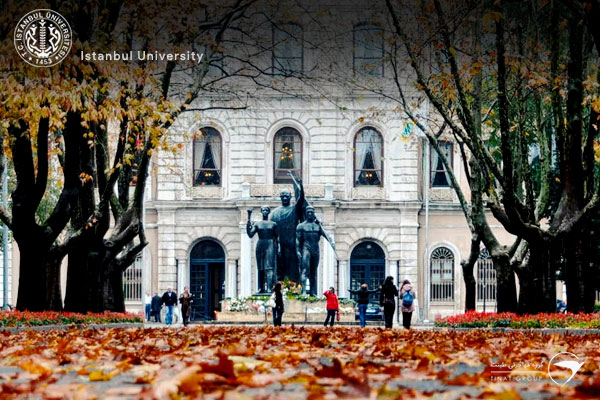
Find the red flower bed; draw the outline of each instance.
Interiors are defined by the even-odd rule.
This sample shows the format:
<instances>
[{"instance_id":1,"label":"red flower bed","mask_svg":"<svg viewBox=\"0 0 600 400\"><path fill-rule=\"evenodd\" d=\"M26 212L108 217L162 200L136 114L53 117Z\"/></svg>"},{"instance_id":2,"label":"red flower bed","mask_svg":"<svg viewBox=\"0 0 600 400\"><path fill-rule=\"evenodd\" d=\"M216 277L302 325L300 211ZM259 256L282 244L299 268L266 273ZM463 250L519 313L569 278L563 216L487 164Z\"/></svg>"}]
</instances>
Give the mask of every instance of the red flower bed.
<instances>
[{"instance_id":1,"label":"red flower bed","mask_svg":"<svg viewBox=\"0 0 600 400\"><path fill-rule=\"evenodd\" d=\"M441 327L462 327L471 328L484 327L488 328L499 327L522 328L596 328L600 328L600 313L580 314L566 314L558 313L546 314L526 315L520 316L514 313L481 313L472 311L467 313L436 319L435 325Z\"/></svg>"},{"instance_id":2,"label":"red flower bed","mask_svg":"<svg viewBox=\"0 0 600 400\"><path fill-rule=\"evenodd\" d=\"M40 312L18 311L2 311L0 314L0 327L38 326L45 325L94 324L119 323L139 323L143 321L140 316L135 314L111 312L80 314L82 313L47 311Z\"/></svg>"}]
</instances>

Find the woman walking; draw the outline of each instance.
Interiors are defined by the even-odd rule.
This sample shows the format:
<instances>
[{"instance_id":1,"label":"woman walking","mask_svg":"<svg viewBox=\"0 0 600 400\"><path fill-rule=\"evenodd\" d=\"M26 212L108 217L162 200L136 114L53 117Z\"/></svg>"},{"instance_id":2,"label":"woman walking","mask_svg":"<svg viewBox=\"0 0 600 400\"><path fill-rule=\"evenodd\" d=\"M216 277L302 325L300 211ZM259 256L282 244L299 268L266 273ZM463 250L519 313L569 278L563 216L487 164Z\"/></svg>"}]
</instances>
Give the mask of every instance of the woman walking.
<instances>
[{"instance_id":1,"label":"woman walking","mask_svg":"<svg viewBox=\"0 0 600 400\"><path fill-rule=\"evenodd\" d=\"M184 290L179 299L181 306L183 325L186 326L188 325L191 313L191 303L193 303L193 295L189 291L189 287L185 285Z\"/></svg>"},{"instance_id":2,"label":"woman walking","mask_svg":"<svg viewBox=\"0 0 600 400\"><path fill-rule=\"evenodd\" d=\"M370 295L376 293L379 289L368 290L368 286L365 282L361 286L360 290L347 290L352 294L357 295L357 305L359 313L360 325L363 329L366 325L366 312L368 307Z\"/></svg>"},{"instance_id":3,"label":"woman walking","mask_svg":"<svg viewBox=\"0 0 600 400\"><path fill-rule=\"evenodd\" d=\"M282 326L282 317L284 310L284 304L282 292L282 286L280 282L279 282L274 285L273 290L273 297L274 302L273 313L273 326Z\"/></svg>"},{"instance_id":4,"label":"woman walking","mask_svg":"<svg viewBox=\"0 0 600 400\"><path fill-rule=\"evenodd\" d=\"M325 327L329 323L332 328L333 326L336 315L339 311L339 305L338 298L333 287L330 287L329 290L324 293L324 295L327 299L326 304L327 312L327 316L325 320L324 325Z\"/></svg>"},{"instance_id":5,"label":"woman walking","mask_svg":"<svg viewBox=\"0 0 600 400\"><path fill-rule=\"evenodd\" d=\"M385 328L392 328L393 322L393 317L395 310L396 306L395 299L398 295L398 288L394 285L392 276L388 276L385 280L381 288L380 305L384 307Z\"/></svg>"},{"instance_id":6,"label":"woman walking","mask_svg":"<svg viewBox=\"0 0 600 400\"><path fill-rule=\"evenodd\" d=\"M411 284L409 280L404 280L404 281L401 287L400 294L399 298L401 299L401 310L403 317L403 325L405 329L410 329L412 314L415 308L414 305L414 300L416 295Z\"/></svg>"}]
</instances>

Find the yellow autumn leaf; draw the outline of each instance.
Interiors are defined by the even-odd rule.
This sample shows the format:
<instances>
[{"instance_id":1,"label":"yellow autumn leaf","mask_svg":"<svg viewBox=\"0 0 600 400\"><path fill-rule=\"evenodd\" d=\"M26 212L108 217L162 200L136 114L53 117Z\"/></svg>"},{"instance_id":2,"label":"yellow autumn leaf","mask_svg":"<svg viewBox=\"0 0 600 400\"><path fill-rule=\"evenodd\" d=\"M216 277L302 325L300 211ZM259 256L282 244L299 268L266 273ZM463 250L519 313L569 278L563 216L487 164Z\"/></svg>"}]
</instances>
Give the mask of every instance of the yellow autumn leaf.
<instances>
[{"instance_id":1,"label":"yellow autumn leaf","mask_svg":"<svg viewBox=\"0 0 600 400\"><path fill-rule=\"evenodd\" d=\"M96 370L91 372L90 372L88 377L90 382L91 381L107 381L111 379L119 373L116 371L114 371L107 373L103 370Z\"/></svg>"}]
</instances>

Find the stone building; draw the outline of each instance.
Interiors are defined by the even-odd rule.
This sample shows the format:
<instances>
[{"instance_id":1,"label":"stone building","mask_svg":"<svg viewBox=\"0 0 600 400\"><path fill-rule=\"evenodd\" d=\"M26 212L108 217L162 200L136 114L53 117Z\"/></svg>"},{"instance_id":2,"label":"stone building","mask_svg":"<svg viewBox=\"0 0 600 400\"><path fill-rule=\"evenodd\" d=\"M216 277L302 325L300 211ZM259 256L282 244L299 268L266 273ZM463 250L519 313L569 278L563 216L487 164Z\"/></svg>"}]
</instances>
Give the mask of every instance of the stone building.
<instances>
[{"instance_id":1,"label":"stone building","mask_svg":"<svg viewBox=\"0 0 600 400\"><path fill-rule=\"evenodd\" d=\"M273 209L280 204L279 193L283 187L291 188L288 172L292 171L303 180L307 196L327 232L337 243L337 258L330 246L322 239L318 281L318 293L333 285L342 298L365 281L373 288L390 274L398 283L408 278L417 290L418 318L433 319L435 315L461 312L464 308L464 287L460 262L469 252L470 234L442 164L394 103L372 92L340 89L333 85L336 101L305 89L291 90L289 95L267 90L257 94L243 110L215 109L183 113L171 129L169 139L181 150L158 152L155 158L149 199L146 204L146 230L150 245L145 254L145 287L160 292L171 286L181 289L188 284L197 297L195 316L212 319L221 299L250 296L259 290L254 250L257 243L246 235L247 210L254 210L253 218L259 218L260 205L268 205ZM319 35L299 17L285 29L272 28L264 32L272 36L273 46L267 57L256 61L287 69L326 74L326 60L336 59L336 66L376 85L390 85L391 71L385 57L388 52L380 9L356 13L357 4L333 8L328 18L337 22L327 27L346 33L344 45L331 47L332 56L304 46L300 36L309 41ZM495 280L491 264L483 253L479 266L479 300L490 310L494 309ZM458 149L449 141L443 145L462 184L466 186ZM501 239L508 240L509 236L496 224ZM428 105L422 102L421 113L427 115ZM210 106L213 99L205 98L200 101Z\"/></svg>"},{"instance_id":2,"label":"stone building","mask_svg":"<svg viewBox=\"0 0 600 400\"><path fill-rule=\"evenodd\" d=\"M282 188L291 187L287 173L290 169L302 178L308 198L327 232L336 241L338 260L329 245L322 239L318 283L319 293L331 286L337 288L341 297L348 297L348 290L366 282L372 287L379 285L385 276L392 275L397 282L408 278L415 285L422 318L464 310L464 293L460 262L468 253L470 234L445 174L423 140L414 134L402 137L408 122L393 113L373 121L362 114L372 100L366 97L343 113L322 102L312 100L280 99L261 109L233 113L229 111L204 113L200 122L191 115L181 118L173 129L174 140L182 144L180 153L158 153L150 202L146 203L147 233L151 243L148 262L151 267L148 284L161 291L170 286L181 288L186 284L202 300L197 303L199 316L211 317L223 298L249 296L259 291L254 253L256 238L252 241L246 234L247 210L252 209L257 219L261 205L268 205L273 209L280 204L278 197ZM480 274L487 274L488 310L493 309L494 295L492 265L483 259ZM456 172L463 168L457 152L449 142L447 148Z\"/></svg>"}]
</instances>

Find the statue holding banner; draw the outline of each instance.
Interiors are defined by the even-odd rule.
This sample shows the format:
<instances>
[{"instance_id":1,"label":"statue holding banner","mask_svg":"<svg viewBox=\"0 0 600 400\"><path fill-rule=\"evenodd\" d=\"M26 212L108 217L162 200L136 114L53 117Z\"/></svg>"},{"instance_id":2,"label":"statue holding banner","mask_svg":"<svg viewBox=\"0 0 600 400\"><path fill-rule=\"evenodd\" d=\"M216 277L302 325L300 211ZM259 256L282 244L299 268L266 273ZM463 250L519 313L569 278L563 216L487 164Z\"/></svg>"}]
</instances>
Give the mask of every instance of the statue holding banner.
<instances>
[{"instance_id":1,"label":"statue holding banner","mask_svg":"<svg viewBox=\"0 0 600 400\"><path fill-rule=\"evenodd\" d=\"M291 192L287 189L282 190L280 195L281 205L274 210L271 216L271 221L276 222L276 229L279 240L279 246L280 250L277 262L277 279L282 281L285 277L297 283L300 283L300 273L298 265L298 260L296 252L296 228L299 222L303 221L304 215L305 197L302 182L293 181L296 202L291 206Z\"/></svg>"}]
</instances>

